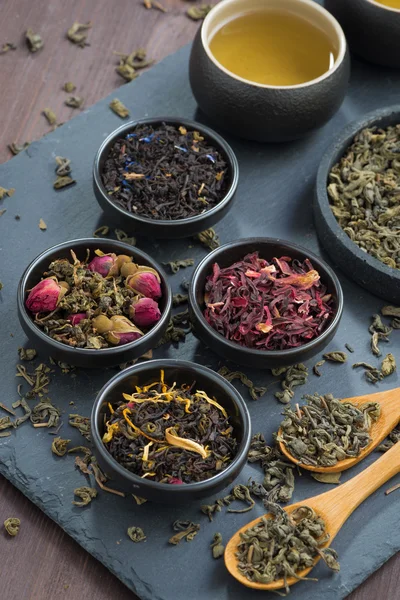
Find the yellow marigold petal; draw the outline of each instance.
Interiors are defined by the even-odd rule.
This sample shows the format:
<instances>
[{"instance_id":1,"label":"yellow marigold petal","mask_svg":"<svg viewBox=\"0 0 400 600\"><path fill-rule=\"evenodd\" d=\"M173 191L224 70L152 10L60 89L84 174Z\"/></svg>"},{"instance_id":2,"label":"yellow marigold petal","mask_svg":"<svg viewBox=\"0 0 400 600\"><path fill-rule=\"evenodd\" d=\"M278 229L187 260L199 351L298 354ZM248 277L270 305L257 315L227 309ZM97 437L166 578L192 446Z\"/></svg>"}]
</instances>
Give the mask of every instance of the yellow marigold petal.
<instances>
[{"instance_id":1,"label":"yellow marigold petal","mask_svg":"<svg viewBox=\"0 0 400 600\"><path fill-rule=\"evenodd\" d=\"M187 450L195 452L199 454L204 458L207 458L209 454L205 448L200 444L192 440L181 438L177 436L173 426L165 430L166 440L170 445L180 447Z\"/></svg>"},{"instance_id":2,"label":"yellow marigold petal","mask_svg":"<svg viewBox=\"0 0 400 600\"><path fill-rule=\"evenodd\" d=\"M142 461L148 461L149 451L150 448L153 444L153 442L150 442L144 447L143 452Z\"/></svg>"},{"instance_id":3,"label":"yellow marigold petal","mask_svg":"<svg viewBox=\"0 0 400 600\"><path fill-rule=\"evenodd\" d=\"M229 417L228 416L224 408L214 399L210 399L207 394L203 391L197 391L195 395L197 397L201 398L205 400L210 404L215 406L216 407L221 411L225 418Z\"/></svg>"}]
</instances>

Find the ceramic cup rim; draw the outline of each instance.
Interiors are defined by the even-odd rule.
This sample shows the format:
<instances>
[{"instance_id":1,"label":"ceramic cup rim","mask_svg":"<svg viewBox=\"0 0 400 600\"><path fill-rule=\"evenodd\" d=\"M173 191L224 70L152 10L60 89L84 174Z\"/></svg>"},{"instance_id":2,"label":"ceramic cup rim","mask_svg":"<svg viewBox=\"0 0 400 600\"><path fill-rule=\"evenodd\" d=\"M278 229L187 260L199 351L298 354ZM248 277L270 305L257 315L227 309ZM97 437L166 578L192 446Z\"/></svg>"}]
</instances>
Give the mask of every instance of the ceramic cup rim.
<instances>
[{"instance_id":1,"label":"ceramic cup rim","mask_svg":"<svg viewBox=\"0 0 400 600\"><path fill-rule=\"evenodd\" d=\"M313 0L296 0L297 4L302 4L307 6L326 19L334 28L337 34L337 39L339 43L339 48L337 56L333 66L323 74L318 77L300 84L281 86L260 83L240 77L225 67L215 58L210 49L208 39L209 29L211 21L229 4L241 2L243 5L243 9L249 8L249 13L251 10L248 0L225 0L215 6L208 14L204 20L201 30L201 40L204 50L209 58L216 67L230 77L244 84L253 86L259 88L275 90L295 90L300 89L318 84L332 75L340 66L343 62L346 55L347 45L345 35L341 26L332 14ZM283 6L289 0L280 0ZM235 14L240 14L241 10L237 10Z\"/></svg>"},{"instance_id":2,"label":"ceramic cup rim","mask_svg":"<svg viewBox=\"0 0 400 600\"><path fill-rule=\"evenodd\" d=\"M17 292L17 303L22 317L34 335L54 350L68 350L82 356L92 356L94 360L99 356L104 355L112 357L138 346L142 340L164 325L169 316L172 306L172 293L165 270L149 254L118 240L91 237L69 240L52 246L44 250L31 261L24 271L20 279ZM165 307L160 319L153 327L140 338L129 343L117 346L97 349L85 348L72 348L50 337L35 324L25 304L27 288L27 282L31 274L42 261L66 249L73 249L80 244L87 244L91 249L97 245L110 249L125 251L126 255L131 255L135 258L142 258L152 265L156 265L162 281L166 288Z\"/></svg>"},{"instance_id":3,"label":"ceramic cup rim","mask_svg":"<svg viewBox=\"0 0 400 600\"><path fill-rule=\"evenodd\" d=\"M122 217L138 223L158 227L163 226L172 230L176 226L200 222L218 213L230 203L237 189L239 178L239 165L235 154L229 143L218 133L208 126L189 118L170 116L156 116L130 120L112 131L103 141L96 154L93 166L93 176L95 184L104 199L114 211ZM131 213L113 202L107 193L101 177L100 168L100 163L103 157L107 155L109 144L121 136L133 130L139 125L147 124L152 125L161 124L163 121L168 125L181 125L196 130L206 135L212 143L216 145L218 150L224 153L227 160L228 168L231 173L231 182L225 194L214 207L202 213L189 217L174 220L154 219L138 214Z\"/></svg>"},{"instance_id":4,"label":"ceramic cup rim","mask_svg":"<svg viewBox=\"0 0 400 600\"><path fill-rule=\"evenodd\" d=\"M366 0L368 3L373 5L378 8L394 13L400 14L400 9L399 9L385 5L380 3L375 0Z\"/></svg>"}]
</instances>

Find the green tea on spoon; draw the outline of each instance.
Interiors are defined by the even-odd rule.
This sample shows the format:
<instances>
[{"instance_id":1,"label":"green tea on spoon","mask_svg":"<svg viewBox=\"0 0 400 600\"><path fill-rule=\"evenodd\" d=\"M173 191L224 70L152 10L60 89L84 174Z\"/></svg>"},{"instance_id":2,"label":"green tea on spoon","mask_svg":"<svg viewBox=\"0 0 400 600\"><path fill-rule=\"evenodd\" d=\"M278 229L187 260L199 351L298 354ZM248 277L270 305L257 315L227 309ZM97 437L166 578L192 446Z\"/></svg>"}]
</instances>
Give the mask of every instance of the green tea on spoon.
<instances>
[{"instance_id":1,"label":"green tea on spoon","mask_svg":"<svg viewBox=\"0 0 400 600\"><path fill-rule=\"evenodd\" d=\"M301 84L317 78L332 68L337 56L337 50L334 43L326 33L310 22L289 12L265 10L246 13L224 23L216 32L210 42L210 50L219 63L234 74L244 79L260 84L278 86L289 86Z\"/></svg>"}]
</instances>

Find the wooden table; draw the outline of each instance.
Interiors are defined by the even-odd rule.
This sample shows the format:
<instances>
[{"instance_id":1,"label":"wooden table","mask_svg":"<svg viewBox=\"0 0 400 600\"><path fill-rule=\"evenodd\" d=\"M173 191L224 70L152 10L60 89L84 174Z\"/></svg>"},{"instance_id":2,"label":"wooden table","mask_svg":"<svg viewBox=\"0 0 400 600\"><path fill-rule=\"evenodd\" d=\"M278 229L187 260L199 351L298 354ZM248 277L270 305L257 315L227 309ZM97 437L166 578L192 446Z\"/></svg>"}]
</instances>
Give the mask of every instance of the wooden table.
<instances>
[{"instance_id":1,"label":"wooden table","mask_svg":"<svg viewBox=\"0 0 400 600\"><path fill-rule=\"evenodd\" d=\"M12 156L6 146L11 143L37 139L49 132L50 128L40 111L49 106L56 114L59 122L67 121L78 113L63 104L68 95L60 89L67 80L77 85L77 93L85 98L85 106L92 105L124 82L114 71L117 60L112 51L128 53L136 48L145 47L152 58L159 60L191 40L198 26L184 15L191 4L182 0L162 0L169 12L165 14L157 10L146 10L140 0L1 0L2 30L0 44L13 41L19 48L0 57L0 162L4 162ZM132 600L136 597L104 567L87 553L6 480L0 476L0 522L11 516L18 516L23 523L18 538L10 539L3 531L0 535L0 597L5 600L52 600L57 597L66 600ZM398 600L400 585L400 555L394 557L349 596L349 600L370 600L380 597L386 600ZM88 36L91 45L83 49L76 47L65 38L65 33L74 21L84 23L90 20L94 25ZM24 32L29 27L43 36L44 48L35 54L30 54L24 43Z\"/></svg>"}]
</instances>

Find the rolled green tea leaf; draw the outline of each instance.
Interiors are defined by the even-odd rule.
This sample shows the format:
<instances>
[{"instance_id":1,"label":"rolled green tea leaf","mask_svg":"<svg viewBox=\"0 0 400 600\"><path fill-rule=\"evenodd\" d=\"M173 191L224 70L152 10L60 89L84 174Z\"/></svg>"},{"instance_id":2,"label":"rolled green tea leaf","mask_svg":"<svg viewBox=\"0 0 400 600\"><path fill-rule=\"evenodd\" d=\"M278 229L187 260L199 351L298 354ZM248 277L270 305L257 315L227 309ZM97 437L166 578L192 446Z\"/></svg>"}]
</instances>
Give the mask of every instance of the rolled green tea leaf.
<instances>
[{"instance_id":1,"label":"rolled green tea leaf","mask_svg":"<svg viewBox=\"0 0 400 600\"><path fill-rule=\"evenodd\" d=\"M147 538L142 528L138 527L131 527L127 529L127 534L132 541L136 543L139 543L146 540Z\"/></svg>"},{"instance_id":2,"label":"rolled green tea leaf","mask_svg":"<svg viewBox=\"0 0 400 600\"><path fill-rule=\"evenodd\" d=\"M88 505L97 495L97 491L93 488L87 486L83 486L74 490L74 495L78 496L82 501L71 501L75 505L81 507Z\"/></svg>"},{"instance_id":3,"label":"rolled green tea leaf","mask_svg":"<svg viewBox=\"0 0 400 600\"><path fill-rule=\"evenodd\" d=\"M6 531L10 536L14 537L18 534L20 527L21 522L20 519L16 518L9 518L4 521L4 526Z\"/></svg>"}]
</instances>

